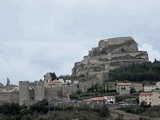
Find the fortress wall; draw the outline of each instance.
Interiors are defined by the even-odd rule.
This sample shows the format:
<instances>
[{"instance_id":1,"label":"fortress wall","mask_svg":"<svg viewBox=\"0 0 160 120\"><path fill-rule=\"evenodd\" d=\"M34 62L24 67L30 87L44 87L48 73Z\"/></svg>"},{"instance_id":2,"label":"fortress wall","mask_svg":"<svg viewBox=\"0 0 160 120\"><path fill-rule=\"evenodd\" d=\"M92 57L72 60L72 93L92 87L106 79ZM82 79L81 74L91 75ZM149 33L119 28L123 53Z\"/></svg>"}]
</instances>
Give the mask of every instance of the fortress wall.
<instances>
[{"instance_id":1,"label":"fortress wall","mask_svg":"<svg viewBox=\"0 0 160 120\"><path fill-rule=\"evenodd\" d=\"M72 95L76 93L78 89L77 86L70 86L68 87L69 91L69 94Z\"/></svg>"},{"instance_id":2,"label":"fortress wall","mask_svg":"<svg viewBox=\"0 0 160 120\"><path fill-rule=\"evenodd\" d=\"M92 87L92 85L94 85L98 82L97 79L98 78L93 78L95 79L92 79L88 81L83 82L79 82L79 89L83 91L81 92L87 92L88 89Z\"/></svg>"},{"instance_id":3,"label":"fortress wall","mask_svg":"<svg viewBox=\"0 0 160 120\"><path fill-rule=\"evenodd\" d=\"M105 39L104 40L100 40L99 43L98 47L100 48L104 48L108 43L107 41L109 40Z\"/></svg>"},{"instance_id":4,"label":"fortress wall","mask_svg":"<svg viewBox=\"0 0 160 120\"><path fill-rule=\"evenodd\" d=\"M9 92L11 93L5 92L0 92L0 102L4 102L13 103L11 102L18 103L19 101L19 96L18 98L19 94L18 92Z\"/></svg>"},{"instance_id":5,"label":"fortress wall","mask_svg":"<svg viewBox=\"0 0 160 120\"><path fill-rule=\"evenodd\" d=\"M108 45L103 49L105 49L105 53L113 53L113 54L117 53L132 52L138 51L138 47L136 43L133 41L128 41L121 44L118 44Z\"/></svg>"},{"instance_id":6,"label":"fortress wall","mask_svg":"<svg viewBox=\"0 0 160 120\"><path fill-rule=\"evenodd\" d=\"M50 100L54 100L57 99L55 100L69 99L69 89L68 88L64 86L65 87L60 87L46 88L45 91L45 98L49 100L50 102Z\"/></svg>"},{"instance_id":7,"label":"fortress wall","mask_svg":"<svg viewBox=\"0 0 160 120\"><path fill-rule=\"evenodd\" d=\"M5 92L0 92L0 101L7 102L11 102L9 101L10 99L10 94L6 92L4 93Z\"/></svg>"},{"instance_id":8,"label":"fortress wall","mask_svg":"<svg viewBox=\"0 0 160 120\"><path fill-rule=\"evenodd\" d=\"M60 100L59 99L59 97L57 95L57 91L56 93L57 89L55 88L45 88L45 97L48 101L56 99Z\"/></svg>"}]
</instances>

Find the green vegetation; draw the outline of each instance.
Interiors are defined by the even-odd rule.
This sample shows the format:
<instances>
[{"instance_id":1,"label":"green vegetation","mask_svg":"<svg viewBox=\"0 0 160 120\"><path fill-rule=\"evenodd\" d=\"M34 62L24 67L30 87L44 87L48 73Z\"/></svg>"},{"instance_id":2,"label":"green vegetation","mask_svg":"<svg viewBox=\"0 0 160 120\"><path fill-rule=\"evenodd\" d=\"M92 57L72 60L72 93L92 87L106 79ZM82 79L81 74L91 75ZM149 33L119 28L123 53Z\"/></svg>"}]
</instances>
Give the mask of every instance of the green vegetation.
<instances>
[{"instance_id":1,"label":"green vegetation","mask_svg":"<svg viewBox=\"0 0 160 120\"><path fill-rule=\"evenodd\" d=\"M82 119L80 120L92 119L103 120L111 116L110 115L108 108L105 104L102 106L97 107L96 109L91 109L87 107L89 106L84 106L84 108L70 107L71 106L65 107L59 107L51 106L49 105L47 100L42 100L37 103L32 105L29 107L23 106L13 103L12 104L6 103L2 105L0 105L0 119L11 120L42 120L61 119L65 120L76 119Z\"/></svg>"},{"instance_id":2,"label":"green vegetation","mask_svg":"<svg viewBox=\"0 0 160 120\"><path fill-rule=\"evenodd\" d=\"M157 117L155 118L160 117L160 113L159 115L160 111L160 106L151 106L153 107L149 107L145 110L146 111L141 114L141 115L146 116L153 117L151 118Z\"/></svg>"},{"instance_id":3,"label":"green vegetation","mask_svg":"<svg viewBox=\"0 0 160 120\"><path fill-rule=\"evenodd\" d=\"M130 94L136 93L136 92L135 88L131 87L130 92Z\"/></svg>"},{"instance_id":4,"label":"green vegetation","mask_svg":"<svg viewBox=\"0 0 160 120\"><path fill-rule=\"evenodd\" d=\"M133 94L125 94L123 95L119 95L115 96L116 102L120 102L124 101L128 99L135 99L135 102L139 101L137 100L138 98L139 97Z\"/></svg>"},{"instance_id":5,"label":"green vegetation","mask_svg":"<svg viewBox=\"0 0 160 120\"><path fill-rule=\"evenodd\" d=\"M50 72L49 74L51 75L52 80L56 80L57 78L56 74L53 72L54 73ZM44 77L46 76L45 74Z\"/></svg>"},{"instance_id":6,"label":"green vegetation","mask_svg":"<svg viewBox=\"0 0 160 120\"><path fill-rule=\"evenodd\" d=\"M120 108L126 112L130 113L137 114L143 113L146 109L146 108L140 106L134 105L130 105L132 106L122 107Z\"/></svg>"},{"instance_id":7,"label":"green vegetation","mask_svg":"<svg viewBox=\"0 0 160 120\"><path fill-rule=\"evenodd\" d=\"M139 64L138 63L116 69L109 72L109 80L128 80L138 82L149 80L152 81L160 81L160 61L155 60L153 63L149 62L147 62Z\"/></svg>"},{"instance_id":8,"label":"green vegetation","mask_svg":"<svg viewBox=\"0 0 160 120\"><path fill-rule=\"evenodd\" d=\"M30 106L30 110L33 112L37 112L43 114L44 114L48 113L49 109L48 104L48 102L45 98L44 100L37 102L37 103Z\"/></svg>"}]
</instances>

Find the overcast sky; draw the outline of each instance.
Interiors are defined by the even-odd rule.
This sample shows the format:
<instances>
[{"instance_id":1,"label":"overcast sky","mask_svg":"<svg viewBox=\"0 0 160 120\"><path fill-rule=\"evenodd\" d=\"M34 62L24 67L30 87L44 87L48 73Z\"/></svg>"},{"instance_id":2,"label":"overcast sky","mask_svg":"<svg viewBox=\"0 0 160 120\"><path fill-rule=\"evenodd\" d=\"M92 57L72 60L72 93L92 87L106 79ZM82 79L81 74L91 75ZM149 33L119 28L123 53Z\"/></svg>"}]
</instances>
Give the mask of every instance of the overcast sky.
<instances>
[{"instance_id":1,"label":"overcast sky","mask_svg":"<svg viewBox=\"0 0 160 120\"><path fill-rule=\"evenodd\" d=\"M152 61L156 58L160 60L160 22L160 0L0 0L0 71L0 82L6 84L7 76L11 81L11 83L16 84L21 80L27 80L32 81L42 79L46 72L54 72L58 75L70 74L75 62L82 60L83 56L87 55L89 50L93 47L98 46L98 40L114 37L127 36L132 36L139 45L139 50L144 50L148 52L150 61Z\"/></svg>"}]
</instances>

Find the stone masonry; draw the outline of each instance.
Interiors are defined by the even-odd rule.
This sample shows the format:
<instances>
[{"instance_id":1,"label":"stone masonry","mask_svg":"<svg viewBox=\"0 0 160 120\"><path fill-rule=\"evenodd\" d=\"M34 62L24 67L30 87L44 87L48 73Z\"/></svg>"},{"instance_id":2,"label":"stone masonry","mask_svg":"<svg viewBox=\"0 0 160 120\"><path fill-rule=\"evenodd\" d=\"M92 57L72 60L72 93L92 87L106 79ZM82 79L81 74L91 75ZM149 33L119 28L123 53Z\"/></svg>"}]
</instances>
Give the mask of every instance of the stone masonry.
<instances>
[{"instance_id":1,"label":"stone masonry","mask_svg":"<svg viewBox=\"0 0 160 120\"><path fill-rule=\"evenodd\" d=\"M98 47L92 48L87 56L84 56L83 60L80 62L76 62L72 70L72 76L81 76L81 75L85 76L96 75L99 81L103 82L103 81L108 79L108 75L109 71L122 66L126 66L130 64L137 63L148 62L148 55L146 51L138 51L138 45L132 37L120 37L116 38L110 38L106 40L100 40L99 43Z\"/></svg>"}]
</instances>

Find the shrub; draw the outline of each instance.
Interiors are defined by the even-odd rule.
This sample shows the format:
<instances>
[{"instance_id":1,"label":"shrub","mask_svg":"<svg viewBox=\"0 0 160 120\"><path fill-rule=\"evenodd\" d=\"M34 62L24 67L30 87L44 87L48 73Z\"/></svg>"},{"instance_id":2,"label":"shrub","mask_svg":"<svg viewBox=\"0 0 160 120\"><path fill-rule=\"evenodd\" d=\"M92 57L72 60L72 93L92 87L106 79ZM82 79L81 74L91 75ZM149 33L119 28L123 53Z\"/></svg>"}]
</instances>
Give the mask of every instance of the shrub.
<instances>
[{"instance_id":1,"label":"shrub","mask_svg":"<svg viewBox=\"0 0 160 120\"><path fill-rule=\"evenodd\" d=\"M110 115L110 113L106 104L104 104L100 110L100 116L103 117L109 117Z\"/></svg>"}]
</instances>

